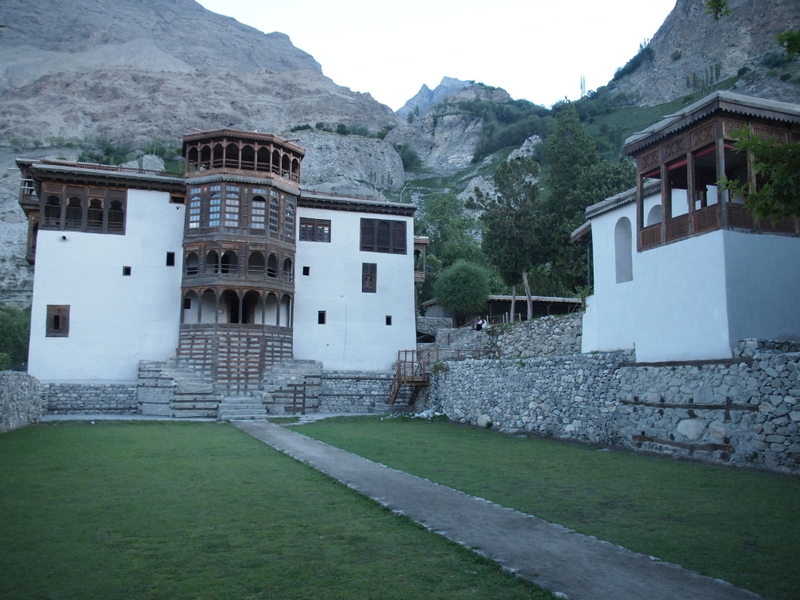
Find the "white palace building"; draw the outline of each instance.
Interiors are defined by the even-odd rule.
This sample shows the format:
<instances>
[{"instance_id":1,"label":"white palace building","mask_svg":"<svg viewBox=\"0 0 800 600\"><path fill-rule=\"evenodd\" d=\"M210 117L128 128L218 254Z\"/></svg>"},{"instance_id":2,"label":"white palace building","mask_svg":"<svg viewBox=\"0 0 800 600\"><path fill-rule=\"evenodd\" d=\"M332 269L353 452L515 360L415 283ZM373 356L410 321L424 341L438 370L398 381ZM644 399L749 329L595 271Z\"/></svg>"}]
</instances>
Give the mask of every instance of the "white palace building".
<instances>
[{"instance_id":1,"label":"white palace building","mask_svg":"<svg viewBox=\"0 0 800 600\"><path fill-rule=\"evenodd\" d=\"M325 369L389 371L400 350L415 348L415 326L413 205L365 200L303 190L299 184L304 149L274 135L221 129L184 137L184 175L50 160L17 160L23 180L20 202L29 220L28 260L35 265L28 372L46 383L132 382L137 379L140 361L178 361L194 367L232 389L252 387L270 367L295 359L318 361Z\"/></svg>"},{"instance_id":2,"label":"white palace building","mask_svg":"<svg viewBox=\"0 0 800 600\"><path fill-rule=\"evenodd\" d=\"M800 224L795 217L776 222L755 219L741 198L716 186L722 176L758 184L751 157L735 148L735 133L746 125L758 136L773 138L780 144L800 141L800 106L719 91L627 139L623 150L637 161L638 187L587 208L587 223L573 233L573 240L591 234L594 263L594 294L588 298L583 321L582 352L634 349L638 363L715 359L729 359L742 340L800 340Z\"/></svg>"}]
</instances>

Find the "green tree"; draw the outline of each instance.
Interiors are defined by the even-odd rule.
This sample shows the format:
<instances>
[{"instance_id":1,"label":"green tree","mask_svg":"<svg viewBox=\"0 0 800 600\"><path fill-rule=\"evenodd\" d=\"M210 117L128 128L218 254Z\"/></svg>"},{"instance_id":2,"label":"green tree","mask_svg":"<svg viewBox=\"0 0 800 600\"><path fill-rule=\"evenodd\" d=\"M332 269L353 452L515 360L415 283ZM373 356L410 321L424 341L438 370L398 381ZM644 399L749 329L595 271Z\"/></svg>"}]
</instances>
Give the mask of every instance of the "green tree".
<instances>
[{"instance_id":1,"label":"green tree","mask_svg":"<svg viewBox=\"0 0 800 600\"><path fill-rule=\"evenodd\" d=\"M532 318L532 305L528 274L530 270L547 262L546 247L543 242L547 225L537 181L539 170L538 164L529 157L503 162L493 176L497 194L485 194L477 189L468 206L483 210L480 220L483 226L482 245L483 251L498 271L503 281L514 289L520 282L525 286L528 308L528 318Z\"/></svg>"},{"instance_id":2,"label":"green tree","mask_svg":"<svg viewBox=\"0 0 800 600\"><path fill-rule=\"evenodd\" d=\"M443 307L457 314L468 314L480 312L484 309L490 291L489 284L489 275L483 267L465 260L460 260L441 272L434 284L434 290L438 303Z\"/></svg>"},{"instance_id":3,"label":"green tree","mask_svg":"<svg viewBox=\"0 0 800 600\"><path fill-rule=\"evenodd\" d=\"M547 294L562 295L571 294L588 283L585 254L585 248L570 242L570 233L584 222L586 208L608 197L632 187L635 183L635 168L628 161L612 162L600 159L594 140L585 131L579 119L575 106L570 103L563 103L560 108L557 117L555 130L545 145L544 159L548 170L545 180L547 196L544 208L546 225L542 232L547 258L536 272L535 281L538 288Z\"/></svg>"},{"instance_id":4,"label":"green tree","mask_svg":"<svg viewBox=\"0 0 800 600\"><path fill-rule=\"evenodd\" d=\"M551 237L551 277L554 281L550 285L555 288L551 293L560 295L573 293L580 288L586 286L589 280L585 256L586 252L584 245L570 242L570 234L585 221L585 212L586 208L616 194L629 189L635 185L635 168L632 162L627 160L614 162L602 160L575 174L575 186L559 204L559 211L556 215L549 230ZM551 196L551 202L556 200Z\"/></svg>"},{"instance_id":5,"label":"green tree","mask_svg":"<svg viewBox=\"0 0 800 600\"><path fill-rule=\"evenodd\" d=\"M734 145L736 150L747 152L751 158L752 167L757 179L758 184L754 190L748 181L722 179L719 184L724 188L744 196L746 204L757 218L775 222L792 217L800 217L800 142L781 144L773 137L763 138L753 133L747 125L741 130L732 134L737 140Z\"/></svg>"},{"instance_id":6,"label":"green tree","mask_svg":"<svg viewBox=\"0 0 800 600\"><path fill-rule=\"evenodd\" d=\"M427 255L437 258L443 268L447 268L458 260L463 259L480 264L485 260L481 252L479 240L479 227L477 218L465 211L464 203L454 194L436 194L426 198L415 225L415 231L430 238Z\"/></svg>"},{"instance_id":7,"label":"green tree","mask_svg":"<svg viewBox=\"0 0 800 600\"><path fill-rule=\"evenodd\" d=\"M568 214L574 212L574 206L569 205L573 193L577 186L577 176L585 169L599 162L600 158L595 141L584 130L575 107L572 103L563 103L558 112L554 131L545 144L544 162L548 169L545 184L554 212L561 214Z\"/></svg>"},{"instance_id":8,"label":"green tree","mask_svg":"<svg viewBox=\"0 0 800 600\"><path fill-rule=\"evenodd\" d=\"M30 312L12 306L0 304L0 355L6 355L6 364L0 364L0 368L9 368L19 370L25 370L27 362L28 345L30 326Z\"/></svg>"}]
</instances>

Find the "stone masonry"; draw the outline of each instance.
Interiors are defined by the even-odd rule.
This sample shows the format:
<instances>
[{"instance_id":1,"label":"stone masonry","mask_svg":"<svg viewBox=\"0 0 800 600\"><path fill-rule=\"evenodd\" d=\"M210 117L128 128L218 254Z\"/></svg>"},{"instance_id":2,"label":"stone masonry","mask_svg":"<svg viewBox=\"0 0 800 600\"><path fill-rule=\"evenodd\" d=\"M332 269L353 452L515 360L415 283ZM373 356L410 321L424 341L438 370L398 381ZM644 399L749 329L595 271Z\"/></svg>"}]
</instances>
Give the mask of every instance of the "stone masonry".
<instances>
[{"instance_id":1,"label":"stone masonry","mask_svg":"<svg viewBox=\"0 0 800 600\"><path fill-rule=\"evenodd\" d=\"M739 358L682 364L636 365L632 352L578 354L570 356L448 362L438 374L432 376L431 387L417 402L417 410L432 409L445 413L450 419L471 424L487 424L511 432L530 432L534 434L739 465L752 465L783 472L800 473L800 352L777 352L786 345L781 342L756 342L748 339L738 347Z\"/></svg>"},{"instance_id":2,"label":"stone masonry","mask_svg":"<svg viewBox=\"0 0 800 600\"><path fill-rule=\"evenodd\" d=\"M0 433L26 426L40 420L44 411L42 395L42 387L38 380L24 373L12 371L0 371Z\"/></svg>"},{"instance_id":3,"label":"stone masonry","mask_svg":"<svg viewBox=\"0 0 800 600\"><path fill-rule=\"evenodd\" d=\"M514 358L544 356L563 356L581 353L582 311L563 316L548 316L522 322L505 325L493 325L488 329L484 348L488 356L495 356L499 358Z\"/></svg>"},{"instance_id":4,"label":"stone masonry","mask_svg":"<svg viewBox=\"0 0 800 600\"><path fill-rule=\"evenodd\" d=\"M55 384L42 384L45 409L48 414L136 414L138 410L137 387L135 382L128 384L67 384L63 383Z\"/></svg>"}]
</instances>

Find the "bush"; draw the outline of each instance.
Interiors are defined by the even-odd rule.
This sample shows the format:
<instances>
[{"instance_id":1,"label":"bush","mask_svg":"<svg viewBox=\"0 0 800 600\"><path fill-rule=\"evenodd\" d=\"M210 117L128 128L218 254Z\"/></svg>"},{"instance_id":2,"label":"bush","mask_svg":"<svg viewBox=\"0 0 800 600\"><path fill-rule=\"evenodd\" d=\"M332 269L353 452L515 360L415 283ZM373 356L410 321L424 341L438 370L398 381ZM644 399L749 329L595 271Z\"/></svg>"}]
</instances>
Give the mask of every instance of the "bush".
<instances>
[{"instance_id":1,"label":"bush","mask_svg":"<svg viewBox=\"0 0 800 600\"><path fill-rule=\"evenodd\" d=\"M460 260L446 269L437 277L434 287L434 291L438 304L446 309L458 314L470 314L482 311L486 304L486 300L490 292L488 275L485 269L478 265L464 260Z\"/></svg>"},{"instance_id":2,"label":"bush","mask_svg":"<svg viewBox=\"0 0 800 600\"><path fill-rule=\"evenodd\" d=\"M395 144L394 146L400 155L404 170L409 171L415 170L421 168L422 163L416 151L408 144Z\"/></svg>"},{"instance_id":3,"label":"bush","mask_svg":"<svg viewBox=\"0 0 800 600\"><path fill-rule=\"evenodd\" d=\"M638 69L642 65L653 60L655 54L654 50L650 47L649 42L645 41L640 44L639 52L622 67L618 68L612 80L616 81Z\"/></svg>"},{"instance_id":4,"label":"bush","mask_svg":"<svg viewBox=\"0 0 800 600\"><path fill-rule=\"evenodd\" d=\"M30 325L30 312L11 306L0 304L0 369L26 370Z\"/></svg>"},{"instance_id":5,"label":"bush","mask_svg":"<svg viewBox=\"0 0 800 600\"><path fill-rule=\"evenodd\" d=\"M791 60L784 51L773 50L764 54L761 59L761 63L768 68L773 69L778 68L790 62Z\"/></svg>"}]
</instances>

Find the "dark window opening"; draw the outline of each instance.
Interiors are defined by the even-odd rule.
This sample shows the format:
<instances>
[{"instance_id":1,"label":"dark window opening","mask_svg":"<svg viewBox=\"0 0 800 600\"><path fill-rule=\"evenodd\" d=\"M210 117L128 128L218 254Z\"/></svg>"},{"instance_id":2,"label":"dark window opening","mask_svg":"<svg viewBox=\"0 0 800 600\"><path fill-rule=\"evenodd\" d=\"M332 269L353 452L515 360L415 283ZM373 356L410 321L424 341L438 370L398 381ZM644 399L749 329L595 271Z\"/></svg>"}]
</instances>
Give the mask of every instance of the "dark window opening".
<instances>
[{"instance_id":1,"label":"dark window opening","mask_svg":"<svg viewBox=\"0 0 800 600\"><path fill-rule=\"evenodd\" d=\"M318 324L322 325L326 324L326 312L324 311L318 311Z\"/></svg>"},{"instance_id":2,"label":"dark window opening","mask_svg":"<svg viewBox=\"0 0 800 600\"><path fill-rule=\"evenodd\" d=\"M406 254L407 250L406 237L406 225L405 221L387 220L361 219L360 244L360 250L385 253Z\"/></svg>"},{"instance_id":3,"label":"dark window opening","mask_svg":"<svg viewBox=\"0 0 800 600\"><path fill-rule=\"evenodd\" d=\"M300 219L299 240L303 241L330 242L331 226L330 220L326 220L302 218Z\"/></svg>"},{"instance_id":4,"label":"dark window opening","mask_svg":"<svg viewBox=\"0 0 800 600\"><path fill-rule=\"evenodd\" d=\"M183 308L186 310L191 309L191 304L192 306L191 299L192 298L185 298L183 301Z\"/></svg>"},{"instance_id":5,"label":"dark window opening","mask_svg":"<svg viewBox=\"0 0 800 600\"><path fill-rule=\"evenodd\" d=\"M390 315L386 315L385 319L385 323L387 326L391 326L392 324L392 316Z\"/></svg>"},{"instance_id":6,"label":"dark window opening","mask_svg":"<svg viewBox=\"0 0 800 600\"><path fill-rule=\"evenodd\" d=\"M171 195L170 198L170 203L177 204L185 204L185 198L184 196L176 195Z\"/></svg>"},{"instance_id":7,"label":"dark window opening","mask_svg":"<svg viewBox=\"0 0 800 600\"><path fill-rule=\"evenodd\" d=\"M173 252L167 252L166 255L166 266L175 266L175 253Z\"/></svg>"},{"instance_id":8,"label":"dark window opening","mask_svg":"<svg viewBox=\"0 0 800 600\"><path fill-rule=\"evenodd\" d=\"M123 266L122 273L123 276L130 276L132 271L132 267L128 266Z\"/></svg>"},{"instance_id":9,"label":"dark window opening","mask_svg":"<svg viewBox=\"0 0 800 600\"><path fill-rule=\"evenodd\" d=\"M376 281L377 279L377 263L362 263L362 293L376 293L377 289Z\"/></svg>"},{"instance_id":10,"label":"dark window opening","mask_svg":"<svg viewBox=\"0 0 800 600\"><path fill-rule=\"evenodd\" d=\"M309 266L305 266L302 268L302 272L303 276L309 276L310 274L310 268Z\"/></svg>"},{"instance_id":11,"label":"dark window opening","mask_svg":"<svg viewBox=\"0 0 800 600\"><path fill-rule=\"evenodd\" d=\"M70 305L47 305L47 318L46 337L68 337L69 333L69 321Z\"/></svg>"}]
</instances>

